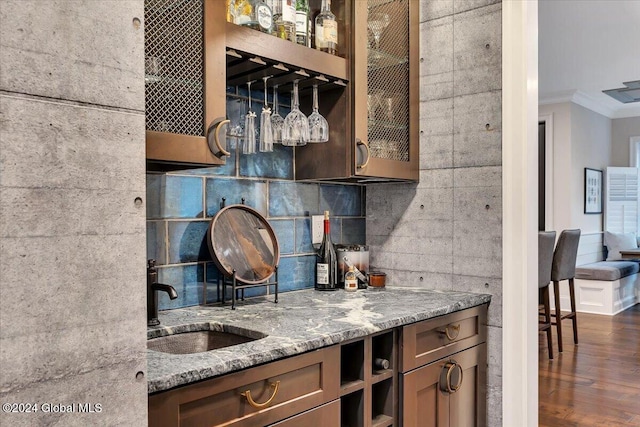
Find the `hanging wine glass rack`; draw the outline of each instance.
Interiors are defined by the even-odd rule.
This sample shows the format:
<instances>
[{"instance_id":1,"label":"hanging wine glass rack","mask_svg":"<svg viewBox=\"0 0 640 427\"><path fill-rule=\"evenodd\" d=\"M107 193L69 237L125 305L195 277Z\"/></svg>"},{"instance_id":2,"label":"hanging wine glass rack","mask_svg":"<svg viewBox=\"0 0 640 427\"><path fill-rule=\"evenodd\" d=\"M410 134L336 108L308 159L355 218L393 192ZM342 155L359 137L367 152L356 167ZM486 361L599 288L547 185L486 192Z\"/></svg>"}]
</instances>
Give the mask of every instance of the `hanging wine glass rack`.
<instances>
[{"instance_id":1,"label":"hanging wine glass rack","mask_svg":"<svg viewBox=\"0 0 640 427\"><path fill-rule=\"evenodd\" d=\"M245 84L249 81L256 81L252 88L259 91L264 89L262 77L270 77L268 83L270 87L278 85L278 92L287 94L291 92L294 80L299 80L299 90L310 93L314 84L318 85L320 91L342 88L346 88L348 84L347 80L341 77L324 74L318 71L279 62L269 58L265 58L232 49L226 49L226 60L227 86L239 86Z\"/></svg>"}]
</instances>

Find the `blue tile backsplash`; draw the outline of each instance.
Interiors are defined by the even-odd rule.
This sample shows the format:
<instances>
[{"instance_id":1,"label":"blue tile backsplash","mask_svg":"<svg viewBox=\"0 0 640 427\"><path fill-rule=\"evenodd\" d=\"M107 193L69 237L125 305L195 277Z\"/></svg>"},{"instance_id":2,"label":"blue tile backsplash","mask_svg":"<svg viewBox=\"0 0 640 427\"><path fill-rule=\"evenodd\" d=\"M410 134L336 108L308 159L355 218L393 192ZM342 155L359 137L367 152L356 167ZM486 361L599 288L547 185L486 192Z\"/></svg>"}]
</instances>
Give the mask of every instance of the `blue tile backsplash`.
<instances>
[{"instance_id":1,"label":"blue tile backsplash","mask_svg":"<svg viewBox=\"0 0 640 427\"><path fill-rule=\"evenodd\" d=\"M147 177L147 256L157 260L159 281L174 286L180 297L171 301L164 293L160 293L160 309L170 309L217 302L221 300L220 273L212 260L207 243L207 232L210 221L220 209L223 197L227 205L241 203L241 199L264 215L272 226L278 240L281 255L278 271L280 293L314 287L315 250L311 242L311 215L321 214L325 209L331 212L331 236L334 243L365 244L365 187L360 185L299 182L293 180L293 149L276 144L273 153L240 154L241 144L231 144L232 155L224 166L163 174L149 173ZM227 92L227 111L232 122L242 125L246 108L246 89ZM245 289L245 298L273 293L273 287L261 287ZM259 113L262 108L262 102L253 102L253 111ZM280 115L286 115L287 109L281 107ZM232 297L228 286L226 298ZM289 105L286 98L281 105Z\"/></svg>"}]
</instances>

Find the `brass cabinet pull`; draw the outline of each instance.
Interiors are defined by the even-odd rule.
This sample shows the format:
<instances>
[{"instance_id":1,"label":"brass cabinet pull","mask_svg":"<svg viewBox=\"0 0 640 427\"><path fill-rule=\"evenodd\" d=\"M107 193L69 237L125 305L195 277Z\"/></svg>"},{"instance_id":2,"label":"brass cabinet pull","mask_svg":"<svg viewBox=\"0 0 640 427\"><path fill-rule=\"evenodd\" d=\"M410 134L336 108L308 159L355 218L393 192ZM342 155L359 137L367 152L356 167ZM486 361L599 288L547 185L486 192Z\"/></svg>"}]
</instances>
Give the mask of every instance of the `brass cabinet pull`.
<instances>
[{"instance_id":1,"label":"brass cabinet pull","mask_svg":"<svg viewBox=\"0 0 640 427\"><path fill-rule=\"evenodd\" d=\"M253 399L251 395L251 391L249 390L239 393L246 398L248 403L253 407L257 409L261 409L266 407L270 405L275 398L278 392L280 381L276 381L275 383L270 383L270 386L274 389L273 393L269 399L263 403L256 403Z\"/></svg>"},{"instance_id":2,"label":"brass cabinet pull","mask_svg":"<svg viewBox=\"0 0 640 427\"><path fill-rule=\"evenodd\" d=\"M459 335L460 331L460 324L456 324L458 325L451 326L451 328L454 332L456 334L452 335L449 330L450 326L451 325L447 325L444 330L445 331L439 331L440 333L445 334L447 338L451 341L455 340Z\"/></svg>"},{"instance_id":3,"label":"brass cabinet pull","mask_svg":"<svg viewBox=\"0 0 640 427\"><path fill-rule=\"evenodd\" d=\"M445 384L446 388L444 391L451 393L457 392L460 388L462 384L463 380L463 370L460 364L454 361L451 361L446 363L443 369L447 369L446 376L446 380ZM459 368L460 378L458 382L454 387L451 383L451 377L454 369Z\"/></svg>"},{"instance_id":4,"label":"brass cabinet pull","mask_svg":"<svg viewBox=\"0 0 640 427\"><path fill-rule=\"evenodd\" d=\"M366 160L363 164L359 165L357 165L357 168L360 169L365 168L368 164L370 160L370 150L368 144L364 142L359 139L356 139L356 145L361 145L365 147L367 154Z\"/></svg>"},{"instance_id":5,"label":"brass cabinet pull","mask_svg":"<svg viewBox=\"0 0 640 427\"><path fill-rule=\"evenodd\" d=\"M215 126L214 135L214 139L215 145L218 151L216 152L213 148L209 142L209 147L212 153L217 157L219 157L219 154L225 156L229 156L232 154L223 148L220 142L220 137L219 132L223 126L230 123L230 119L216 118L211 124L208 129L207 136Z\"/></svg>"}]
</instances>

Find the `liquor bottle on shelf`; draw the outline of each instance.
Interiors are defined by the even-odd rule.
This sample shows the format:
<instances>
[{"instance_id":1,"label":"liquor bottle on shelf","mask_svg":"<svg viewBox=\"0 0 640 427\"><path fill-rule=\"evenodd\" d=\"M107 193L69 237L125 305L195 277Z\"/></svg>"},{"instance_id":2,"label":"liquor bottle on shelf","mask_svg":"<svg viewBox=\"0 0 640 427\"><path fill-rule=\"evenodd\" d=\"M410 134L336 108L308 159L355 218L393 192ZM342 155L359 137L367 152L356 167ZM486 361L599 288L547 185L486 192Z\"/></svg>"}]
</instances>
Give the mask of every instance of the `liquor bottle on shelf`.
<instances>
[{"instance_id":1,"label":"liquor bottle on shelf","mask_svg":"<svg viewBox=\"0 0 640 427\"><path fill-rule=\"evenodd\" d=\"M315 290L337 290L338 280L338 265L336 252L331 240L330 233L329 211L324 211L324 232L323 239L316 258L316 277Z\"/></svg>"},{"instance_id":2,"label":"liquor bottle on shelf","mask_svg":"<svg viewBox=\"0 0 640 427\"><path fill-rule=\"evenodd\" d=\"M350 266L348 271L345 275L345 291L353 292L357 290L358 288L358 283L354 268L356 267L352 266L354 265Z\"/></svg>"},{"instance_id":3,"label":"liquor bottle on shelf","mask_svg":"<svg viewBox=\"0 0 640 427\"><path fill-rule=\"evenodd\" d=\"M335 55L336 54L338 39L338 31L337 22L335 16L331 11L331 0L323 0L320 14L316 17L315 24L315 45L316 49Z\"/></svg>"},{"instance_id":4,"label":"liquor bottle on shelf","mask_svg":"<svg viewBox=\"0 0 640 427\"><path fill-rule=\"evenodd\" d=\"M296 31L296 15L295 0L270 0L273 13L273 29L272 34L280 38L294 42L296 41L295 37Z\"/></svg>"},{"instance_id":5,"label":"liquor bottle on shelf","mask_svg":"<svg viewBox=\"0 0 640 427\"><path fill-rule=\"evenodd\" d=\"M308 0L296 0L296 43L307 47L309 36L309 5Z\"/></svg>"},{"instance_id":6,"label":"liquor bottle on shelf","mask_svg":"<svg viewBox=\"0 0 640 427\"><path fill-rule=\"evenodd\" d=\"M263 0L237 0L227 3L228 8L227 19L231 18L235 24L246 26L267 33L271 33L273 25L273 19L271 7L266 4Z\"/></svg>"}]
</instances>

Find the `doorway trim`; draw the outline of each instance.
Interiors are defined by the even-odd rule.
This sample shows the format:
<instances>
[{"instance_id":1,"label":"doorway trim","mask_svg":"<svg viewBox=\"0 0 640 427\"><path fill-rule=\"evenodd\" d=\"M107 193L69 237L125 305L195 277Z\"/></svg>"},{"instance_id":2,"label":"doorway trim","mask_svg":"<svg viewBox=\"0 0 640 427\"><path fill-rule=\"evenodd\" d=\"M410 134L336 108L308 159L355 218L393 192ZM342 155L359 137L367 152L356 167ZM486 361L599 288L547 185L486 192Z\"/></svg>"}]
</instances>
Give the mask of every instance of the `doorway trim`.
<instances>
[{"instance_id":1,"label":"doorway trim","mask_svg":"<svg viewBox=\"0 0 640 427\"><path fill-rule=\"evenodd\" d=\"M554 225L553 221L554 217L554 199L553 195L554 183L554 171L553 167L554 163L553 140L553 113L539 116L539 122L545 122L545 226L546 230L554 230Z\"/></svg>"},{"instance_id":2,"label":"doorway trim","mask_svg":"<svg viewBox=\"0 0 640 427\"><path fill-rule=\"evenodd\" d=\"M630 136L629 161L629 167L635 167L640 168L640 162L638 162L638 157L640 142L640 136Z\"/></svg>"},{"instance_id":3,"label":"doorway trim","mask_svg":"<svg viewBox=\"0 0 640 427\"><path fill-rule=\"evenodd\" d=\"M534 427L538 425L538 341L537 298L538 242L537 233L538 143L538 0L522 1L510 0L502 2L502 136L503 240L502 257L503 261L502 352L502 425L513 426Z\"/></svg>"}]
</instances>

